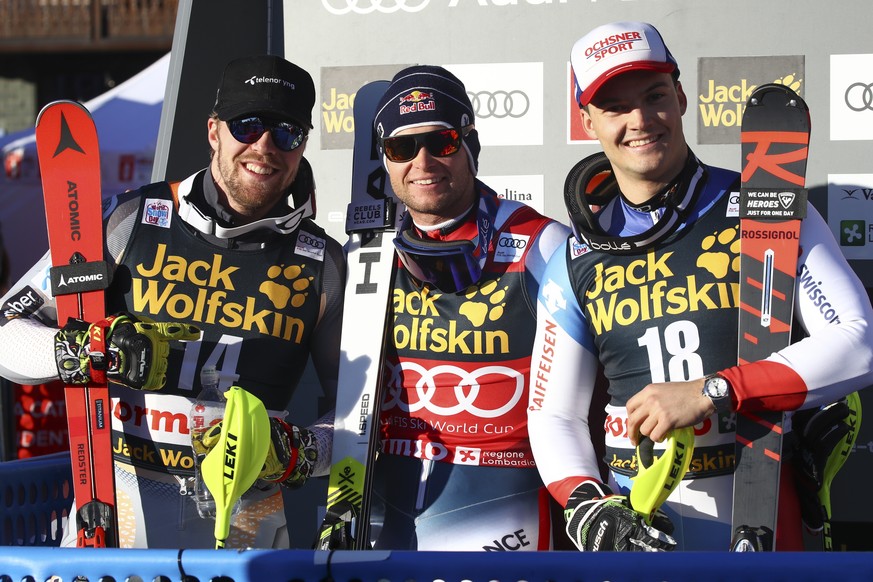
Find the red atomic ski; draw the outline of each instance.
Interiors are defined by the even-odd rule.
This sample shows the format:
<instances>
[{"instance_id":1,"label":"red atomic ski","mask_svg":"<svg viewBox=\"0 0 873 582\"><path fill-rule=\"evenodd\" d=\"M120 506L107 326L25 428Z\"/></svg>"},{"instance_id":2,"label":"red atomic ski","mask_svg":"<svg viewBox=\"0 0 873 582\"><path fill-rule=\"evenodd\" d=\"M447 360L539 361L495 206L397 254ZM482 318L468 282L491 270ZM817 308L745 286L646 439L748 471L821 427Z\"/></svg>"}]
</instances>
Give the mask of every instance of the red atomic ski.
<instances>
[{"instance_id":1,"label":"red atomic ski","mask_svg":"<svg viewBox=\"0 0 873 582\"><path fill-rule=\"evenodd\" d=\"M36 140L44 197L52 264L51 275L52 291L56 301L58 322L61 327L71 318L98 323L105 318L104 290L110 281L103 253L103 230L101 212L100 164L97 132L90 113L80 104L70 101L56 101L42 109L36 122ZM110 402L103 361L99 356L106 352L102 328L95 328L91 335L92 359L92 382L85 386L65 386L65 395L74 489L77 512L70 520L77 529L77 547L118 547L118 533L110 433Z\"/></svg>"}]
</instances>

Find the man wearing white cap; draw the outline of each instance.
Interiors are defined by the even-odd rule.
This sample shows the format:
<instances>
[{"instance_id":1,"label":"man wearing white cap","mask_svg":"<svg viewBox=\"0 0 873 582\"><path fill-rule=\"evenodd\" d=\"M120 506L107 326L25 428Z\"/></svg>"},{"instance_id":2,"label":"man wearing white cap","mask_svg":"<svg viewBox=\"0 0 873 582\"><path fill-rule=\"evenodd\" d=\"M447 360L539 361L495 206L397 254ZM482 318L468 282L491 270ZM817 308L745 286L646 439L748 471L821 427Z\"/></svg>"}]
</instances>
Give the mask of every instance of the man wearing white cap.
<instances>
[{"instance_id":1,"label":"man wearing white cap","mask_svg":"<svg viewBox=\"0 0 873 582\"><path fill-rule=\"evenodd\" d=\"M598 138L604 151L579 162L571 174L567 203L575 236L550 260L540 292L532 369L544 370L530 381L529 434L538 468L552 495L565 507L568 535L580 550L726 550L730 547L735 413L739 411L816 409L871 384L873 353L870 306L864 289L845 261L826 224L811 206L801 231L798 270L812 274L838 317L823 313L814 296L798 285L795 309L808 337L758 362L737 366L739 221L732 194L739 191L738 173L704 164L688 148L681 123L688 103L679 80L679 68L656 28L642 22L619 22L598 27L575 43L571 55L581 119L586 130ZM643 434L661 442L673 428L695 426L695 450L690 470L651 525L645 524L626 502L635 470L633 449ZM783 471L777 549L801 549L799 499L789 472ZM609 484L603 483L593 443L603 437L599 427L587 424L599 364L608 384L604 445ZM846 430L841 418L828 418L836 430ZM804 521L815 521L804 509Z\"/></svg>"}]
</instances>

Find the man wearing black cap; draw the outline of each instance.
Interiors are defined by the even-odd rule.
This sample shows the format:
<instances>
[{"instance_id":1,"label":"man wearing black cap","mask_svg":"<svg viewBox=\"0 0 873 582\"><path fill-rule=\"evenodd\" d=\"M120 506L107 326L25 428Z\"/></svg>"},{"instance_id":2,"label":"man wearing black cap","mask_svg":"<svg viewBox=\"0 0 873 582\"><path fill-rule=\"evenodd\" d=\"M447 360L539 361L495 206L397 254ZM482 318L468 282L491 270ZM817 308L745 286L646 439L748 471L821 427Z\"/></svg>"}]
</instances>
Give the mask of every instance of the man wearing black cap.
<instances>
[{"instance_id":1,"label":"man wearing black cap","mask_svg":"<svg viewBox=\"0 0 873 582\"><path fill-rule=\"evenodd\" d=\"M206 124L212 159L209 166L177 184L155 183L112 199L105 225L108 260L114 265L113 283L107 294L108 312L122 312L159 321L173 320L189 324L175 338L200 340L171 344L165 377L136 377L136 370L119 370L114 373L112 418L121 547L214 548L213 520L200 518L192 497L193 463L189 418L192 400L200 391L199 371L207 365L218 368L221 390L238 385L261 399L269 410L285 411L310 355L327 398L335 396L344 275L342 247L313 222L315 190L311 168L303 157L315 99L314 84L308 72L277 56L252 56L229 62L220 81L213 112ZM306 429L273 417L271 451L257 484L243 496L240 512L235 516L227 547L288 547L280 485L298 487L313 473L326 473L329 466L332 419ZM59 375L51 357L54 329L37 323L48 311L43 307L31 318L15 319L0 327L4 349L0 359L0 372L16 382L44 382ZM86 332L68 326L57 335L59 364L67 382L87 381L89 369L78 364L88 345L77 340ZM75 528L67 528L64 543L75 543ZM13 289L28 285L36 269ZM40 297L49 308L50 298Z\"/></svg>"},{"instance_id":2,"label":"man wearing black cap","mask_svg":"<svg viewBox=\"0 0 873 582\"><path fill-rule=\"evenodd\" d=\"M414 66L398 72L378 105L374 125L393 190L408 209L395 242L400 261L394 282L392 325L386 352L386 396L381 409L381 452L375 467L372 537L376 548L434 550L538 550L552 547L547 497L533 463L526 430L527 382L535 317L534 299L547 258L568 235L567 228L516 202L501 199L476 177L480 147L471 102L461 81L441 66Z\"/></svg>"},{"instance_id":3,"label":"man wearing black cap","mask_svg":"<svg viewBox=\"0 0 873 582\"><path fill-rule=\"evenodd\" d=\"M737 366L739 251L738 173L702 164L686 144L681 119L687 107L677 64L656 28L643 22L618 22L599 26L576 42L570 54L581 118L586 130L597 137L604 151L580 162L572 173L575 187L568 208L575 236L550 260L538 300L538 327L532 367L548 372L532 381L528 428L537 465L552 495L565 507L568 535L580 550L727 550L730 546L735 412L816 408L871 384L873 353L870 306L862 285L846 263L826 224L811 206L801 229L798 271L810 274L839 317L823 312L812 294L799 285L793 302L808 337L762 361ZM673 428L695 427L695 446L690 469L650 527L628 506L627 497L635 473L634 448L643 434L662 442ZM602 483L593 440L605 437L587 422L600 364L608 382L605 445L610 485ZM794 488L781 488L778 549L801 549L800 524ZM790 483L791 472L783 471L782 483Z\"/></svg>"}]
</instances>

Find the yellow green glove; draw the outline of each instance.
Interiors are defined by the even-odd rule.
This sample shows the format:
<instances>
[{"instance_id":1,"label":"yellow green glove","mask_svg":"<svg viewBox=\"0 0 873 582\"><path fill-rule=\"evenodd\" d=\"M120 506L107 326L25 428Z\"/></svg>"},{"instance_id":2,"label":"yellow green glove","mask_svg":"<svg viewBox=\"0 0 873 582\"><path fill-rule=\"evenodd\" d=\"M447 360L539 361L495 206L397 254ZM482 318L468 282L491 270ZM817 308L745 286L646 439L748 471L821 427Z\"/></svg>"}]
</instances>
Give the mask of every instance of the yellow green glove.
<instances>
[{"instance_id":1,"label":"yellow green glove","mask_svg":"<svg viewBox=\"0 0 873 582\"><path fill-rule=\"evenodd\" d=\"M192 325L176 322L166 322L158 323L124 314L119 314L90 325L80 320L72 319L55 335L55 355L60 378L66 384L86 384L103 376L109 381L140 390L159 390L166 383L167 358L169 354L169 342L173 340L195 340L200 338L200 330Z\"/></svg>"}]
</instances>

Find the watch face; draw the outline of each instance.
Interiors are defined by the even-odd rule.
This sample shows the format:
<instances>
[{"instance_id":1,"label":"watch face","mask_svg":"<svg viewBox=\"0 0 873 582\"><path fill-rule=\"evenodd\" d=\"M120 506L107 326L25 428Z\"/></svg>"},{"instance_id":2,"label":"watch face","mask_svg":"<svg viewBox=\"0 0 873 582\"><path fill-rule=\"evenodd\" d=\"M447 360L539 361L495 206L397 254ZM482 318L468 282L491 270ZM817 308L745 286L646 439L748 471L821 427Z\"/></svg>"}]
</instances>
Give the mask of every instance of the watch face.
<instances>
[{"instance_id":1,"label":"watch face","mask_svg":"<svg viewBox=\"0 0 873 582\"><path fill-rule=\"evenodd\" d=\"M717 376L707 379L705 386L706 394L714 398L720 398L726 396L727 392L727 382L724 378Z\"/></svg>"}]
</instances>

